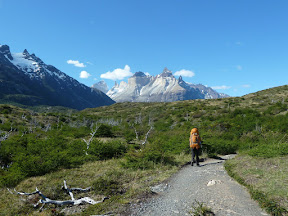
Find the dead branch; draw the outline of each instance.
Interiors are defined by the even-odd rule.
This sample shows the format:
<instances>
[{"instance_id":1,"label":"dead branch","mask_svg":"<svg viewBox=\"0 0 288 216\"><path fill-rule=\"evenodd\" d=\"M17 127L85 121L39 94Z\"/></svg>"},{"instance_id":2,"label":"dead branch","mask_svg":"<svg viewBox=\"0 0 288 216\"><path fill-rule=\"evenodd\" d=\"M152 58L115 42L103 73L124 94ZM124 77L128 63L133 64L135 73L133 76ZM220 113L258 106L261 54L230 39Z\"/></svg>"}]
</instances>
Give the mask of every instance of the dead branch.
<instances>
[{"instance_id":1,"label":"dead branch","mask_svg":"<svg viewBox=\"0 0 288 216\"><path fill-rule=\"evenodd\" d=\"M149 134L153 128L153 126L151 126L147 133L146 133L144 142L142 142L142 145L145 145L147 141Z\"/></svg>"},{"instance_id":2,"label":"dead branch","mask_svg":"<svg viewBox=\"0 0 288 216\"><path fill-rule=\"evenodd\" d=\"M12 191L8 188L6 189L12 194L25 195L27 196L37 194L41 197L39 201L35 204L32 206L37 207L38 207L41 202L43 204L41 208L38 210L42 210L45 204L53 204L61 206L64 205L78 205L87 203L93 205L103 202L104 202L105 199L109 199L106 197L99 201L96 201L92 199L89 197L84 197L79 199L75 199L73 195L72 191L78 191L85 192L89 191L91 187L85 189L79 188L68 188L67 185L66 180L64 180L64 187L61 188L65 189L68 192L71 198L71 200L54 200L50 199L40 192L37 187L35 191L30 193L24 192L19 192L14 189L14 192Z\"/></svg>"},{"instance_id":3,"label":"dead branch","mask_svg":"<svg viewBox=\"0 0 288 216\"><path fill-rule=\"evenodd\" d=\"M98 126L97 122L95 127L94 131L92 126L91 129L91 134L90 132L91 138L90 136L89 140L87 140L83 139L83 140L86 144L87 146L87 150L88 150L91 143L93 139L93 138L100 126ZM88 154L86 151L86 156Z\"/></svg>"},{"instance_id":4,"label":"dead branch","mask_svg":"<svg viewBox=\"0 0 288 216\"><path fill-rule=\"evenodd\" d=\"M138 132L137 131L134 125L135 124L130 124L130 125L134 130L136 136L136 140L139 140Z\"/></svg>"}]
</instances>

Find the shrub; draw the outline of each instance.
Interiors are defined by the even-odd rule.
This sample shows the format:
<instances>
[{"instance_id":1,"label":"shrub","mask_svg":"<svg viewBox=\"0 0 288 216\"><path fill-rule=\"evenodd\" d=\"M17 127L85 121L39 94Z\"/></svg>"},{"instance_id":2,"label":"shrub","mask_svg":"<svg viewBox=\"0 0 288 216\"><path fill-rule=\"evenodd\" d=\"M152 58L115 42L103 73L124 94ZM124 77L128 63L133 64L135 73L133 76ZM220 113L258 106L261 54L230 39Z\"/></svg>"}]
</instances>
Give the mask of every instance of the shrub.
<instances>
[{"instance_id":1,"label":"shrub","mask_svg":"<svg viewBox=\"0 0 288 216\"><path fill-rule=\"evenodd\" d=\"M90 146L88 152L89 155L96 157L96 159L101 160L116 158L123 155L127 150L127 145L121 141L117 140L109 142L102 142L96 139L90 144Z\"/></svg>"},{"instance_id":2,"label":"shrub","mask_svg":"<svg viewBox=\"0 0 288 216\"><path fill-rule=\"evenodd\" d=\"M153 143L149 144L148 144L143 148L139 151L131 150L127 153L125 157L126 161L122 164L124 168L144 169L148 169L153 168L155 164L172 165L176 165L175 159L172 155L172 154L165 150L164 146L165 144L162 140L158 140Z\"/></svg>"},{"instance_id":3,"label":"shrub","mask_svg":"<svg viewBox=\"0 0 288 216\"><path fill-rule=\"evenodd\" d=\"M214 153L219 154L225 155L226 154L231 154L236 153L236 152L238 149L238 145L235 141L231 141L223 139L218 138L220 137L217 137L213 138L207 138L209 139L205 140L205 143L207 147L207 151L208 155L212 154L213 155Z\"/></svg>"},{"instance_id":4,"label":"shrub","mask_svg":"<svg viewBox=\"0 0 288 216\"><path fill-rule=\"evenodd\" d=\"M248 153L248 155L252 156L268 158L280 156L288 155L288 145L287 143L271 144L270 145L266 143L260 143L255 147L246 152Z\"/></svg>"},{"instance_id":5,"label":"shrub","mask_svg":"<svg viewBox=\"0 0 288 216\"><path fill-rule=\"evenodd\" d=\"M96 136L99 137L113 137L112 127L107 125L102 124L98 129L96 133Z\"/></svg>"}]
</instances>

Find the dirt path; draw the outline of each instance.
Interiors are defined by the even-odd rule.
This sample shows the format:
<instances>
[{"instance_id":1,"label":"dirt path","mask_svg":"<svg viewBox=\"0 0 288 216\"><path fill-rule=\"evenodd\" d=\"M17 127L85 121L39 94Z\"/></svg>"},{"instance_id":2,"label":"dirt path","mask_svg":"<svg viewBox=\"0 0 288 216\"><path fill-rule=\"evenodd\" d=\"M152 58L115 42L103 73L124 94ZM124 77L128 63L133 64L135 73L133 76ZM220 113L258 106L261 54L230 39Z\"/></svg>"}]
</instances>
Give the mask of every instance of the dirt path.
<instances>
[{"instance_id":1,"label":"dirt path","mask_svg":"<svg viewBox=\"0 0 288 216\"><path fill-rule=\"evenodd\" d=\"M224 160L210 159L202 163L200 167L188 165L184 167L167 182L167 184L162 184L152 188L157 194L145 202L132 206L131 211L133 216L162 216L185 215L192 215L188 212L192 210L192 205L196 200L205 203L205 205L210 207L216 216L232 216L236 215L255 216L268 215L265 211L260 208L256 202L251 199L249 194L246 189L228 176L223 166ZM225 158L226 159L234 156L230 155Z\"/></svg>"}]
</instances>

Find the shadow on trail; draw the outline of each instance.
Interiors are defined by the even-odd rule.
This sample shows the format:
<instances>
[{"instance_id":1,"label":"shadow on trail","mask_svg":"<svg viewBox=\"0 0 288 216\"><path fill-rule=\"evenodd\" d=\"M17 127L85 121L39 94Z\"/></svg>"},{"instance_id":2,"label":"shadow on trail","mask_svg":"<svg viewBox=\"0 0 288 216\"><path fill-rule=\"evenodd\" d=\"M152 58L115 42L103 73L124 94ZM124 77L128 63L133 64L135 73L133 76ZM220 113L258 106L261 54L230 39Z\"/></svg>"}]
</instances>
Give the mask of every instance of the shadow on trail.
<instances>
[{"instance_id":1,"label":"shadow on trail","mask_svg":"<svg viewBox=\"0 0 288 216\"><path fill-rule=\"evenodd\" d=\"M215 156L207 159L202 158L198 161L200 162L200 166L197 167L201 167L209 165L217 164L222 163L228 159L221 158L223 157ZM214 161L208 162L204 164L201 164L202 163L206 161L207 160L209 159L214 159L219 160L221 161ZM185 164L187 165L191 165L191 161L190 161Z\"/></svg>"},{"instance_id":2,"label":"shadow on trail","mask_svg":"<svg viewBox=\"0 0 288 216\"><path fill-rule=\"evenodd\" d=\"M213 162L204 164L200 164L200 166L198 167L202 167L215 164L223 163L223 161L215 161L217 162Z\"/></svg>"}]
</instances>

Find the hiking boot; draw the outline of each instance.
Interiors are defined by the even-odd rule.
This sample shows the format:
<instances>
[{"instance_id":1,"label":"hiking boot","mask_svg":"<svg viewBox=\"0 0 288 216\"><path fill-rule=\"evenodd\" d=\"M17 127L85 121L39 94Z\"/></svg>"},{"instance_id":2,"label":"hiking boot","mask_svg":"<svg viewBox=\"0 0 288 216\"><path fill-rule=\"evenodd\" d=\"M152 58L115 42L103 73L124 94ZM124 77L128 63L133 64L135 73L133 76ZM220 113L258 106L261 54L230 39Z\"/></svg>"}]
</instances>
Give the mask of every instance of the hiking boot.
<instances>
[{"instance_id":1,"label":"hiking boot","mask_svg":"<svg viewBox=\"0 0 288 216\"><path fill-rule=\"evenodd\" d=\"M197 164L198 167L200 167L200 164Z\"/></svg>"},{"instance_id":2,"label":"hiking boot","mask_svg":"<svg viewBox=\"0 0 288 216\"><path fill-rule=\"evenodd\" d=\"M195 165L193 164L195 163L191 162L191 166Z\"/></svg>"}]
</instances>

